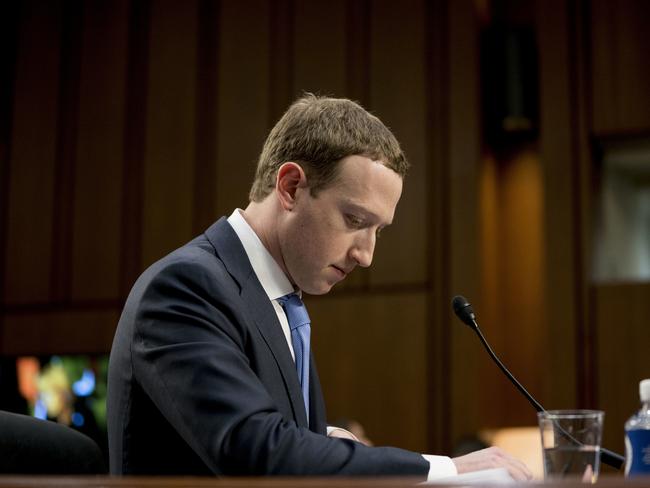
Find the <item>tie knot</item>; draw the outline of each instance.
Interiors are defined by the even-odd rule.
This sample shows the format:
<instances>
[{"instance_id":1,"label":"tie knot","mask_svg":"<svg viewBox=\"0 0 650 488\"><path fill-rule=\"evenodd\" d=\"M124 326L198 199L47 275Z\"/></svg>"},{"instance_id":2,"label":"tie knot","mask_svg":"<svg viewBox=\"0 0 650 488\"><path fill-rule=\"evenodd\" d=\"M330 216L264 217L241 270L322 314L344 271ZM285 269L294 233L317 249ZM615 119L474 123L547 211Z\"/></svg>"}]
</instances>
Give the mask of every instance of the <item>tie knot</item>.
<instances>
[{"instance_id":1,"label":"tie knot","mask_svg":"<svg viewBox=\"0 0 650 488\"><path fill-rule=\"evenodd\" d=\"M310 320L306 308L298 295L293 293L281 297L277 299L284 308L289 324L289 325L292 330L310 323Z\"/></svg>"}]
</instances>

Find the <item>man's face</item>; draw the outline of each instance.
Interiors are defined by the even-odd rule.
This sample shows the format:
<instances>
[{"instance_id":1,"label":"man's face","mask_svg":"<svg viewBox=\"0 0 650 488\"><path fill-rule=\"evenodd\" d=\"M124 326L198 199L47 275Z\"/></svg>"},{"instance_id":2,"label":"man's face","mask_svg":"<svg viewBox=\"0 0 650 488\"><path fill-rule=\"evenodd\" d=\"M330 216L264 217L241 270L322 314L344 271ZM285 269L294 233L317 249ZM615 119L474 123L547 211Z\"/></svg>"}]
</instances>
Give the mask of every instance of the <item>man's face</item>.
<instances>
[{"instance_id":1,"label":"man's face","mask_svg":"<svg viewBox=\"0 0 650 488\"><path fill-rule=\"evenodd\" d=\"M380 163L361 156L348 156L340 162L338 175L335 181L315 196L311 195L307 187L301 187L296 190L294 206L283 221L279 230L279 243L285 269L291 281L306 293L315 295L327 293L333 285L342 280L358 265L367 267L371 264L377 237L382 228L391 223L402 191L402 179L397 173Z\"/></svg>"}]
</instances>

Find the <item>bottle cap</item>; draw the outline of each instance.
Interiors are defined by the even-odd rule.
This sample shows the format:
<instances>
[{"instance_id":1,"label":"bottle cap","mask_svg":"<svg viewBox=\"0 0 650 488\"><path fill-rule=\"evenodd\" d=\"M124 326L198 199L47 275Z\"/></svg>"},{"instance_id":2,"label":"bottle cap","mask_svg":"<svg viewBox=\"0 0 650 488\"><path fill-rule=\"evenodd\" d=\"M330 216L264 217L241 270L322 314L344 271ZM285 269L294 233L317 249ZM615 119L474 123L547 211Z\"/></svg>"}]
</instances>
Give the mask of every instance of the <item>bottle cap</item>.
<instances>
[{"instance_id":1,"label":"bottle cap","mask_svg":"<svg viewBox=\"0 0 650 488\"><path fill-rule=\"evenodd\" d=\"M640 396L640 400L643 402L650 402L650 379L645 379L641 381L640 380L639 388Z\"/></svg>"}]
</instances>

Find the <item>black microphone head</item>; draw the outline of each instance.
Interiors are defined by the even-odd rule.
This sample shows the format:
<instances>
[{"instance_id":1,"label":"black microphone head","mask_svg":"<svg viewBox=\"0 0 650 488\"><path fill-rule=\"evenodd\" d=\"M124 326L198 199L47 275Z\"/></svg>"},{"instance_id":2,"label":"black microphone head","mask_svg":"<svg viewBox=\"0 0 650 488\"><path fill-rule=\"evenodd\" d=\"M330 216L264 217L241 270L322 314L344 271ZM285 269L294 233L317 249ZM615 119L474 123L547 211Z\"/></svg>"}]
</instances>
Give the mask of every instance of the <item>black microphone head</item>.
<instances>
[{"instance_id":1,"label":"black microphone head","mask_svg":"<svg viewBox=\"0 0 650 488\"><path fill-rule=\"evenodd\" d=\"M474 329L478 328L475 319L475 314L470 304L464 296L458 295L453 298L452 302L452 306L455 313L462 322Z\"/></svg>"}]
</instances>

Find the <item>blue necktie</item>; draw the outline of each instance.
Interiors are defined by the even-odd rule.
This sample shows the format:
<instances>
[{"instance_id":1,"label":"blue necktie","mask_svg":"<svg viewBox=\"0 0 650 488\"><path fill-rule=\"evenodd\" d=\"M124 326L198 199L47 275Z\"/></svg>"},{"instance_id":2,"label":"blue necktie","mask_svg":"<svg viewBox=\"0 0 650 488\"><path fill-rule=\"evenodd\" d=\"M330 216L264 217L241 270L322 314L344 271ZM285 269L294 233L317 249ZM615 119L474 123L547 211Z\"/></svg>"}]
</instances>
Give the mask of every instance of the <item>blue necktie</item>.
<instances>
[{"instance_id":1,"label":"blue necktie","mask_svg":"<svg viewBox=\"0 0 650 488\"><path fill-rule=\"evenodd\" d=\"M308 420L309 418L309 381L310 347L310 320L306 309L301 299L294 293L279 298L278 300L285 310L291 332L291 337L294 351L296 368L302 392Z\"/></svg>"}]
</instances>

